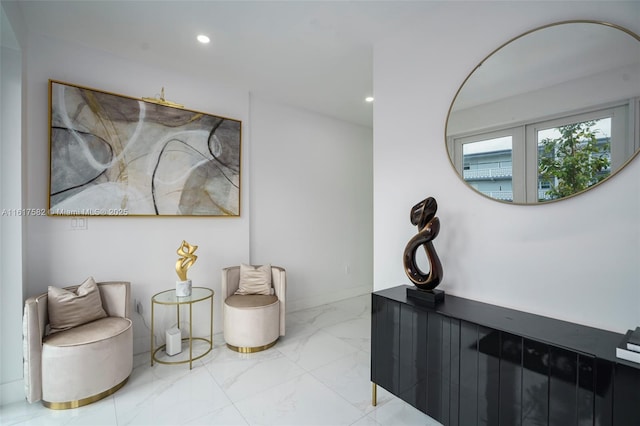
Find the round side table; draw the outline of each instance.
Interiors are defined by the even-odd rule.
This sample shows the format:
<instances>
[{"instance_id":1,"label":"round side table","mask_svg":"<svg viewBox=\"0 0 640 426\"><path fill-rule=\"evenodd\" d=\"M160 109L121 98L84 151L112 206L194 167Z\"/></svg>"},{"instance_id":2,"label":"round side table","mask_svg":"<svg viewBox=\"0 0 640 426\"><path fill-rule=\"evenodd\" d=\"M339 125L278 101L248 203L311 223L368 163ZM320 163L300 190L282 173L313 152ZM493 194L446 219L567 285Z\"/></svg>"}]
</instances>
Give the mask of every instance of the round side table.
<instances>
[{"instance_id":1,"label":"round side table","mask_svg":"<svg viewBox=\"0 0 640 426\"><path fill-rule=\"evenodd\" d=\"M193 287L191 296L177 297L175 289L168 290L155 294L151 299L151 366L156 362L163 364L180 364L189 363L191 370L193 361L201 358L208 354L212 349L213 345L213 301L214 291L208 288L202 287ZM180 328L180 306L189 307L189 335L180 340L189 342L189 358L177 361L170 361L162 360L157 356L158 352L166 348L166 344L154 348L154 337L155 305L171 305L176 306L177 323L177 327ZM193 305L199 302L204 302L208 300L210 303L209 316L210 330L209 338L201 337L193 337ZM205 342L203 353L197 354L194 358L193 349L193 340Z\"/></svg>"}]
</instances>

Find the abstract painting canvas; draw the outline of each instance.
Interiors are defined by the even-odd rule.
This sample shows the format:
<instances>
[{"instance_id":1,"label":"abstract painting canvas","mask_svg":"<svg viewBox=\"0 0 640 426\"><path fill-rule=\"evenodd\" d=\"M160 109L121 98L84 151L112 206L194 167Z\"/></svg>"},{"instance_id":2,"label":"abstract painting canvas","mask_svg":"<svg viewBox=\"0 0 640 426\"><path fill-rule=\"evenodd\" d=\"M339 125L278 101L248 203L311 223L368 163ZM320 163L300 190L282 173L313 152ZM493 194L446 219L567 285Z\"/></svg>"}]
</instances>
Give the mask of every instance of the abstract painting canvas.
<instances>
[{"instance_id":1,"label":"abstract painting canvas","mask_svg":"<svg viewBox=\"0 0 640 426\"><path fill-rule=\"evenodd\" d=\"M140 99L50 80L49 85L50 137L50 168L49 215L78 216L240 216L241 143L241 121Z\"/></svg>"}]
</instances>

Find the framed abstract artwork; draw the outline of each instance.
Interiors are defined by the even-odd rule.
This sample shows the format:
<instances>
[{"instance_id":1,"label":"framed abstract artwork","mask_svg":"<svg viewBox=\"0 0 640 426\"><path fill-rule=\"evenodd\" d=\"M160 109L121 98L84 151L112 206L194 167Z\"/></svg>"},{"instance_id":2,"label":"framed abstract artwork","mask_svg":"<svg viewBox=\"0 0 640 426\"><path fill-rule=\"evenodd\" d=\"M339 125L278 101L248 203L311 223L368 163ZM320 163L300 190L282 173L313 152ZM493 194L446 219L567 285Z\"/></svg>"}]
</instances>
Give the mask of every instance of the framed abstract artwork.
<instances>
[{"instance_id":1,"label":"framed abstract artwork","mask_svg":"<svg viewBox=\"0 0 640 426\"><path fill-rule=\"evenodd\" d=\"M240 216L241 160L241 121L186 109L176 104L161 100L138 99L56 81L49 80L50 143L49 216Z\"/></svg>"}]
</instances>

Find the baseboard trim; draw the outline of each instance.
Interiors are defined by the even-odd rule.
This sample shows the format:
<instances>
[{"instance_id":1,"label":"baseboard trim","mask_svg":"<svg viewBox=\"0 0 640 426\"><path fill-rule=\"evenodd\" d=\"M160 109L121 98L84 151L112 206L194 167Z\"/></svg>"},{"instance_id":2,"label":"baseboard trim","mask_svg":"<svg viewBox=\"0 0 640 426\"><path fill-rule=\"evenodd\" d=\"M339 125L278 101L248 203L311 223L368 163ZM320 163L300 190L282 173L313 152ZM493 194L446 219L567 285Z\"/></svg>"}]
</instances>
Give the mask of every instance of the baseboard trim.
<instances>
[{"instance_id":1,"label":"baseboard trim","mask_svg":"<svg viewBox=\"0 0 640 426\"><path fill-rule=\"evenodd\" d=\"M367 294L371 294L373 290L373 285L364 285L362 286L354 287L338 291L334 291L326 292L294 300L287 299L287 312L292 312L315 307Z\"/></svg>"}]
</instances>

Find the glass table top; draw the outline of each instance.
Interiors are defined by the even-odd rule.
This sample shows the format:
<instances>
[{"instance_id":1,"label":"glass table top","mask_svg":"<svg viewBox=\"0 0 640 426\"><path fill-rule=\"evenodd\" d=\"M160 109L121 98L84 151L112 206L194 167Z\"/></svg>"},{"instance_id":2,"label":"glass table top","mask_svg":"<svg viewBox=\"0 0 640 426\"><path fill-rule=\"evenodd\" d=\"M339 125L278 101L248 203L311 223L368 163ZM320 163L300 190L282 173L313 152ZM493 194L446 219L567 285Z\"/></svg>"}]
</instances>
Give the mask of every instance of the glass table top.
<instances>
[{"instance_id":1,"label":"glass table top","mask_svg":"<svg viewBox=\"0 0 640 426\"><path fill-rule=\"evenodd\" d=\"M158 293L152 297L152 302L162 304L185 304L194 303L208 298L214 296L214 291L211 289L203 287L192 287L192 294L189 296L180 297L176 296L176 289L171 289Z\"/></svg>"}]
</instances>

